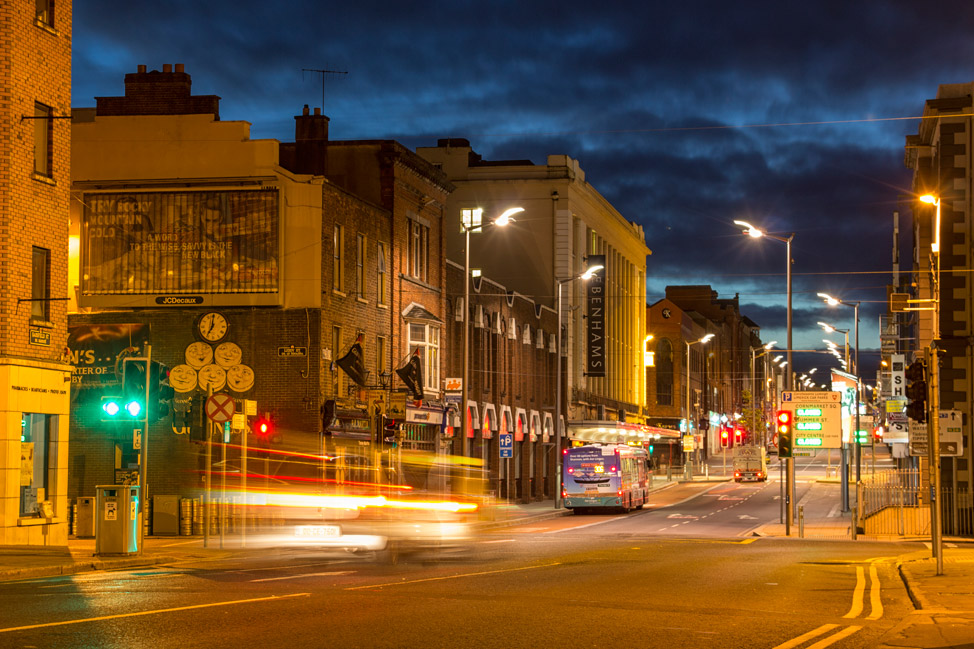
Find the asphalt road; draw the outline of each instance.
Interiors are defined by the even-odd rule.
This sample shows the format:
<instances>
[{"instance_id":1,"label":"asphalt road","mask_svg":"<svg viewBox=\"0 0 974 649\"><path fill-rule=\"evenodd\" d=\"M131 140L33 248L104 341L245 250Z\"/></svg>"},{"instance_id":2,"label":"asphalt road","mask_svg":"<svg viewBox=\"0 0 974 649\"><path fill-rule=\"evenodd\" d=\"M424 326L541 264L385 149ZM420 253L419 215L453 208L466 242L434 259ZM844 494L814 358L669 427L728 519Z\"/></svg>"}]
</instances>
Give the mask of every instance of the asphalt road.
<instances>
[{"instance_id":1,"label":"asphalt road","mask_svg":"<svg viewBox=\"0 0 974 649\"><path fill-rule=\"evenodd\" d=\"M777 483L770 484L683 486L666 491L669 502L627 515L569 516L496 531L478 538L466 556L417 559L395 565L383 565L358 557L305 550L249 550L218 561L189 563L150 570L90 574L0 584L0 647L123 647L127 648L262 647L658 647L675 648L806 647L869 647L913 609L895 569L895 556L920 547L910 544L758 538L749 534L756 524L778 518Z\"/></svg>"}]
</instances>

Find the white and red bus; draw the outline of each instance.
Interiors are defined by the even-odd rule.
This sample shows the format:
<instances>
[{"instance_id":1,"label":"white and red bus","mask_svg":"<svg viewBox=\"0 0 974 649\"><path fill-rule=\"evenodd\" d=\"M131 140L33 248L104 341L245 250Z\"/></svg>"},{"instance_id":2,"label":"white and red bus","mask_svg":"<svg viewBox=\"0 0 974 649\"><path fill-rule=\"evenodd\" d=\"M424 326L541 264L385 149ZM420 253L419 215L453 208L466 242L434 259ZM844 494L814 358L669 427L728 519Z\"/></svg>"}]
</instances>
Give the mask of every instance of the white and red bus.
<instances>
[{"instance_id":1,"label":"white and red bus","mask_svg":"<svg viewBox=\"0 0 974 649\"><path fill-rule=\"evenodd\" d=\"M593 444L563 449L562 496L565 508L573 510L576 514L596 510L614 509L627 512L633 509L641 509L648 500L649 478L647 462L648 454L644 449L620 444L603 445Z\"/></svg>"}]
</instances>

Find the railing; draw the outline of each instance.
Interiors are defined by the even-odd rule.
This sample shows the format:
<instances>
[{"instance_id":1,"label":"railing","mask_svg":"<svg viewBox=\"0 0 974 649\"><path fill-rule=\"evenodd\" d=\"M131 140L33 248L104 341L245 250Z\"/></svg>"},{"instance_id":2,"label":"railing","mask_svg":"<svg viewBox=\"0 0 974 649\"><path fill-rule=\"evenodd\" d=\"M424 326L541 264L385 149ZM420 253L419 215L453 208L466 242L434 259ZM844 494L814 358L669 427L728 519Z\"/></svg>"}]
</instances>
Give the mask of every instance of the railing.
<instances>
[{"instance_id":1,"label":"railing","mask_svg":"<svg viewBox=\"0 0 974 649\"><path fill-rule=\"evenodd\" d=\"M867 535L925 536L930 534L930 492L929 483L924 483L918 469L886 471L863 479L857 485L856 526ZM956 492L950 487L943 487L939 499L943 534L947 536L974 536L974 509L970 491L960 488Z\"/></svg>"}]
</instances>

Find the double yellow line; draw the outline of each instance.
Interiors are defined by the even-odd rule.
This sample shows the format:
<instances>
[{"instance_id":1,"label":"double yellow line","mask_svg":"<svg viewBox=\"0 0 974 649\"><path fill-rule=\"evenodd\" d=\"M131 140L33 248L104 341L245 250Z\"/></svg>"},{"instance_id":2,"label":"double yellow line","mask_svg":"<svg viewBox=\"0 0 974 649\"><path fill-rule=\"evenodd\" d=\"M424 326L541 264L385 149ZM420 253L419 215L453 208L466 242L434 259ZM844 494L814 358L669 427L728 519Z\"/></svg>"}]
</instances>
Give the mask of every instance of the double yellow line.
<instances>
[{"instance_id":1,"label":"double yellow line","mask_svg":"<svg viewBox=\"0 0 974 649\"><path fill-rule=\"evenodd\" d=\"M876 558L869 563L869 573L870 581L869 598L871 613L864 620L879 620L883 614L880 590L880 582L876 565ZM854 590L850 610L842 617L846 619L853 619L858 617L863 613L865 602L866 582L864 566L856 566L856 586ZM825 624L802 635L778 645L773 649L792 649L808 641L840 628L840 624ZM862 625L849 625L811 645L805 649L823 649L836 642L850 636L863 628Z\"/></svg>"}]
</instances>

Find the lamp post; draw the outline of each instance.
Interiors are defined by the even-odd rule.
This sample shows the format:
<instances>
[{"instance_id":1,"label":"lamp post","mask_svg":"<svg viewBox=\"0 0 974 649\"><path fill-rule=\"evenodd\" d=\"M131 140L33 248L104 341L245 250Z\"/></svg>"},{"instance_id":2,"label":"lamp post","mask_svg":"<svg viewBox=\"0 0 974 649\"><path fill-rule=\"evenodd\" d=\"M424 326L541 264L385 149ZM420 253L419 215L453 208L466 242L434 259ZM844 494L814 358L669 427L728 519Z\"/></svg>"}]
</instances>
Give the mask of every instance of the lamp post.
<instances>
[{"instance_id":1,"label":"lamp post","mask_svg":"<svg viewBox=\"0 0 974 649\"><path fill-rule=\"evenodd\" d=\"M588 280L597 272L603 269L604 265L594 265L587 268L583 273L564 279L556 279L557 289L557 322L556 345L556 379L555 412L556 466L554 504L555 509L560 509L562 505L561 483L562 469L562 441L561 428L562 406L562 366L561 362L562 352L562 285L577 280Z\"/></svg>"},{"instance_id":2,"label":"lamp post","mask_svg":"<svg viewBox=\"0 0 974 649\"><path fill-rule=\"evenodd\" d=\"M751 348L751 382L751 399L752 421L752 438L756 441L757 437L756 420L757 415L756 410L757 397L756 394L756 379L755 372L756 358L759 356L764 356L768 354L777 341L771 341L763 346L764 351L760 354L755 354L757 348ZM762 434L761 444L763 448L767 446L767 441ZM764 409L762 406L762 413Z\"/></svg>"},{"instance_id":3,"label":"lamp post","mask_svg":"<svg viewBox=\"0 0 974 649\"><path fill-rule=\"evenodd\" d=\"M715 334L711 333L705 335L696 341L685 341L687 351L686 356L686 428L685 435L691 435L692 427L692 419L690 406L691 402L690 397L690 351L691 345L698 344L705 344L713 338ZM684 446L685 459L684 474L686 479L692 479L692 463L689 459L689 453Z\"/></svg>"},{"instance_id":4,"label":"lamp post","mask_svg":"<svg viewBox=\"0 0 974 649\"><path fill-rule=\"evenodd\" d=\"M932 537L932 552L936 562L936 575L943 575L942 536L942 514L939 502L941 483L939 440L939 416L940 406L938 342L939 338L940 296L940 275L941 267L940 250L941 198L929 194L918 197L922 202L934 205L936 209L935 222L931 246L932 283L932 294L933 310L931 343L926 350L928 373L929 406L928 427L929 432L928 455L932 496L930 500Z\"/></svg>"},{"instance_id":5,"label":"lamp post","mask_svg":"<svg viewBox=\"0 0 974 649\"><path fill-rule=\"evenodd\" d=\"M462 369L461 404L460 412L461 418L461 433L463 438L464 456L470 456L469 441L468 407L469 385L469 335L471 310L469 301L470 289L470 232L482 227L481 219L482 209L471 210L469 222L461 221L461 225L465 238L464 289L463 308L464 312L462 342L463 350ZM487 223L499 227L503 227L514 221L512 215L525 211L523 207L514 207L504 211L499 217Z\"/></svg>"},{"instance_id":6,"label":"lamp post","mask_svg":"<svg viewBox=\"0 0 974 649\"><path fill-rule=\"evenodd\" d=\"M793 390L792 337L792 267L791 244L794 238L794 232L787 237L775 236L759 229L745 221L735 220L734 223L745 228L744 234L753 238L766 237L786 244L786 268L787 302L786 333L787 337L786 348L788 370L785 375L786 390ZM795 473L794 468L794 457L785 458L787 487L785 500L786 508L785 527L786 535L790 535L790 531L794 518L793 502Z\"/></svg>"},{"instance_id":7,"label":"lamp post","mask_svg":"<svg viewBox=\"0 0 974 649\"><path fill-rule=\"evenodd\" d=\"M847 302L833 297L824 293L817 293L829 306L842 305L852 307L854 311L855 356L851 369L856 381L854 409L855 415L855 429L852 436L855 448L856 481L857 485L861 477L861 449L858 443L858 434L860 426L860 390L861 378L859 372L859 330L858 326L860 301L852 302ZM843 465L843 482L846 486L843 503L843 511L848 511L849 507L848 480L846 476L847 468ZM847 455L843 458L848 462ZM853 521L854 526L857 521Z\"/></svg>"}]
</instances>

